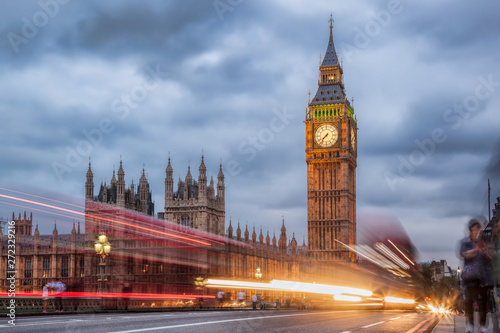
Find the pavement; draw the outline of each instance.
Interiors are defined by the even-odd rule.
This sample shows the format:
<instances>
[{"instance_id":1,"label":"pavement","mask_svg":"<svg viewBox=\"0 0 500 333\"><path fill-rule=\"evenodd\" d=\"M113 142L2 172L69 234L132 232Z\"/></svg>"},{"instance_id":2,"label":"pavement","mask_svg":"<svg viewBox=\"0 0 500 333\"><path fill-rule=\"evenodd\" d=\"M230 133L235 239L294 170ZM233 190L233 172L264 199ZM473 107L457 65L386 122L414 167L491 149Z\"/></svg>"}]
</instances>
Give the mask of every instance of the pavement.
<instances>
[{"instance_id":1,"label":"pavement","mask_svg":"<svg viewBox=\"0 0 500 333\"><path fill-rule=\"evenodd\" d=\"M443 316L439 323L435 327L431 333L465 333L466 327L466 320L465 316L452 315L448 314L448 315ZM488 313L487 324L487 328L489 333L495 333L493 328L493 324L489 314ZM477 324L473 333L479 333L479 327ZM476 324L478 321L476 318L475 320Z\"/></svg>"}]
</instances>

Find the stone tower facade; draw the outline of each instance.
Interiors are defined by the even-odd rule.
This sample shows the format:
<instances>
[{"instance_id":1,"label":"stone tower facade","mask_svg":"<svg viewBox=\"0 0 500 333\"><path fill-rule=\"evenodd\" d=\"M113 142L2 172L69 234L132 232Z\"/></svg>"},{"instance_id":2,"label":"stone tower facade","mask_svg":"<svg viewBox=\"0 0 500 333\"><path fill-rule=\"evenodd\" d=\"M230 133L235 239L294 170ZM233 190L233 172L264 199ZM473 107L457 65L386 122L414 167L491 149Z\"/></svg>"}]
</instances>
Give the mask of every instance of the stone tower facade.
<instances>
[{"instance_id":1,"label":"stone tower facade","mask_svg":"<svg viewBox=\"0 0 500 333\"><path fill-rule=\"evenodd\" d=\"M204 158L202 155L199 169L198 181L194 180L189 167L184 181L178 179L177 190L174 191L173 169L169 157L166 169L165 188L165 211L158 214L158 218L179 224L180 225L222 236L225 236L225 190L224 177L221 164L217 177L217 185L214 181L212 176L207 187L206 167L204 163Z\"/></svg>"},{"instance_id":2,"label":"stone tower facade","mask_svg":"<svg viewBox=\"0 0 500 333\"><path fill-rule=\"evenodd\" d=\"M330 36L325 56L319 68L318 89L313 99L309 101L305 122L306 136L307 193L308 239L309 248L307 253L317 260L343 262L356 262L356 256L351 247L356 244L356 178L357 154L356 150L357 124L352 106L346 96L343 79L343 71L336 53L333 40L333 19L330 19Z\"/></svg>"}]
</instances>

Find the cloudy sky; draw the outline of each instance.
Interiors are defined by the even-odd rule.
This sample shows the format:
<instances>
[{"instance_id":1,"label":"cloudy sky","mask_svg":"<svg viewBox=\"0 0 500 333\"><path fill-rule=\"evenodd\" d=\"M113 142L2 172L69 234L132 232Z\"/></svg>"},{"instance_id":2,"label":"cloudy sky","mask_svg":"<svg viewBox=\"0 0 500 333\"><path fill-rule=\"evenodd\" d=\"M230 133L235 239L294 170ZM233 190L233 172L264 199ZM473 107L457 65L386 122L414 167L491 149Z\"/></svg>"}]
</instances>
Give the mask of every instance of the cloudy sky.
<instances>
[{"instance_id":1,"label":"cloudy sky","mask_svg":"<svg viewBox=\"0 0 500 333\"><path fill-rule=\"evenodd\" d=\"M465 222L473 215L488 215L487 181L490 177L492 198L500 195L499 121L500 97L500 4L463 1L283 1L216 0L212 1L78 1L60 0L2 1L0 15L0 138L0 187L73 202L81 202L89 156L97 185L103 180L109 181L122 156L127 185L139 179L144 163L158 212L163 210L165 168L170 153L175 178L184 178L189 164L196 179L203 151L208 174L216 177L220 162L226 175L226 227L229 221L278 233L283 215L290 237L293 231L300 244L306 233L306 178L304 117L309 93L316 93L320 55L324 54L328 41L330 12L334 17L334 39L338 56L342 58L347 95L353 98L358 124L357 208L359 224L369 223L373 216L399 220L420 252L420 261L446 259L456 269L455 242L463 236ZM7 217L26 209L3 197L0 203L0 216ZM52 231L54 216L33 211L43 233ZM57 216L59 232L69 232L73 221Z\"/></svg>"}]
</instances>

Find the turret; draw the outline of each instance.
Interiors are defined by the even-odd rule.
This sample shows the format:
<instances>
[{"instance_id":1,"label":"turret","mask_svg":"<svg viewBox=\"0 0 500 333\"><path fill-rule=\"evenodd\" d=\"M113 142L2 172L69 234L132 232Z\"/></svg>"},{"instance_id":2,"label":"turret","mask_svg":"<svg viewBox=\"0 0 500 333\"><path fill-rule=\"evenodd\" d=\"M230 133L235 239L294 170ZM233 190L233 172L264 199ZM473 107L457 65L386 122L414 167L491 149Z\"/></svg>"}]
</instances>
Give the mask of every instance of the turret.
<instances>
[{"instance_id":1,"label":"turret","mask_svg":"<svg viewBox=\"0 0 500 333\"><path fill-rule=\"evenodd\" d=\"M233 229L231 223L231 217L230 219L230 223L228 229L228 238L231 239L233 238Z\"/></svg>"},{"instance_id":2,"label":"turret","mask_svg":"<svg viewBox=\"0 0 500 333\"><path fill-rule=\"evenodd\" d=\"M86 174L85 193L85 199L88 200L93 201L94 191L93 174L91 169L91 165L90 158L89 159L89 166Z\"/></svg>"},{"instance_id":3,"label":"turret","mask_svg":"<svg viewBox=\"0 0 500 333\"><path fill-rule=\"evenodd\" d=\"M168 164L165 171L166 176L165 177L165 212L167 209L167 207L171 207L174 196L173 177L173 169L171 165L170 156L168 159Z\"/></svg>"},{"instance_id":4,"label":"turret","mask_svg":"<svg viewBox=\"0 0 500 333\"><path fill-rule=\"evenodd\" d=\"M184 187L184 200L190 199L189 198L189 186L192 185L192 176L190 171L190 167L188 164L188 171L185 178Z\"/></svg>"},{"instance_id":5,"label":"turret","mask_svg":"<svg viewBox=\"0 0 500 333\"><path fill-rule=\"evenodd\" d=\"M213 174L211 177L210 184L207 190L207 195L209 199L215 199L215 192L214 185Z\"/></svg>"},{"instance_id":6,"label":"turret","mask_svg":"<svg viewBox=\"0 0 500 333\"><path fill-rule=\"evenodd\" d=\"M139 191L139 201L140 199L139 208L140 206L139 211L143 213L147 213L148 194L149 190L149 186L145 173L144 167L143 165L142 175L139 182L138 193Z\"/></svg>"},{"instance_id":7,"label":"turret","mask_svg":"<svg viewBox=\"0 0 500 333\"><path fill-rule=\"evenodd\" d=\"M107 187L106 180L104 180L103 191L103 203L107 203L108 201L108 192Z\"/></svg>"},{"instance_id":8,"label":"turret","mask_svg":"<svg viewBox=\"0 0 500 333\"><path fill-rule=\"evenodd\" d=\"M262 250L263 246L264 236L263 237L262 231L262 227L260 230L259 241L260 247Z\"/></svg>"},{"instance_id":9,"label":"turret","mask_svg":"<svg viewBox=\"0 0 500 333\"><path fill-rule=\"evenodd\" d=\"M238 221L238 226L236 232L237 240L240 241L241 241L241 230L239 220Z\"/></svg>"},{"instance_id":10,"label":"turret","mask_svg":"<svg viewBox=\"0 0 500 333\"><path fill-rule=\"evenodd\" d=\"M286 228L284 224L284 219L283 217L281 231L279 242L279 249L281 254L285 255L286 253L287 241Z\"/></svg>"},{"instance_id":11,"label":"turret","mask_svg":"<svg viewBox=\"0 0 500 333\"><path fill-rule=\"evenodd\" d=\"M198 186L199 184L198 192L198 196L199 200L207 197L207 184L206 167L204 163L204 158L202 154L201 162L199 167L199 171Z\"/></svg>"},{"instance_id":12,"label":"turret","mask_svg":"<svg viewBox=\"0 0 500 333\"><path fill-rule=\"evenodd\" d=\"M290 243L292 252L292 255L296 255L297 246L297 242L295 238L295 234L293 233L292 239Z\"/></svg>"},{"instance_id":13,"label":"turret","mask_svg":"<svg viewBox=\"0 0 500 333\"><path fill-rule=\"evenodd\" d=\"M53 239L52 244L52 249L54 253L57 252L58 234L56 223L56 221L54 221Z\"/></svg>"},{"instance_id":14,"label":"turret","mask_svg":"<svg viewBox=\"0 0 500 333\"><path fill-rule=\"evenodd\" d=\"M248 225L246 225L246 228L244 234L245 239L245 243L249 243L249 236Z\"/></svg>"},{"instance_id":15,"label":"turret","mask_svg":"<svg viewBox=\"0 0 500 333\"><path fill-rule=\"evenodd\" d=\"M117 182L116 175L115 177L115 173L114 164L113 166L113 172L112 177L110 183L110 184L112 188L116 186Z\"/></svg>"},{"instance_id":16,"label":"turret","mask_svg":"<svg viewBox=\"0 0 500 333\"><path fill-rule=\"evenodd\" d=\"M129 199L129 205L130 203L133 207L135 204L135 187L133 181L133 177L132 179L130 188Z\"/></svg>"},{"instance_id":17,"label":"turret","mask_svg":"<svg viewBox=\"0 0 500 333\"><path fill-rule=\"evenodd\" d=\"M73 227L71 233L71 248L73 253L75 252L76 248L76 238L77 232L75 226L75 222L73 222Z\"/></svg>"},{"instance_id":18,"label":"turret","mask_svg":"<svg viewBox=\"0 0 500 333\"><path fill-rule=\"evenodd\" d=\"M256 246L257 236L255 230L255 225L253 228L252 238L252 242L254 247Z\"/></svg>"},{"instance_id":19,"label":"turret","mask_svg":"<svg viewBox=\"0 0 500 333\"><path fill-rule=\"evenodd\" d=\"M218 201L222 204L224 204L225 196L225 192L224 175L222 169L222 164L220 164L220 167L217 178L218 178L217 189L217 201Z\"/></svg>"},{"instance_id":20,"label":"turret","mask_svg":"<svg viewBox=\"0 0 500 333\"><path fill-rule=\"evenodd\" d=\"M271 246L270 241L269 230L267 230L266 243L266 249L269 254L270 244Z\"/></svg>"},{"instance_id":21,"label":"turret","mask_svg":"<svg viewBox=\"0 0 500 333\"><path fill-rule=\"evenodd\" d=\"M120 207L125 207L125 201L126 203L125 194L125 175L122 164L122 160L120 158L120 165L118 171L118 179L116 184L117 188L117 206Z\"/></svg>"}]
</instances>

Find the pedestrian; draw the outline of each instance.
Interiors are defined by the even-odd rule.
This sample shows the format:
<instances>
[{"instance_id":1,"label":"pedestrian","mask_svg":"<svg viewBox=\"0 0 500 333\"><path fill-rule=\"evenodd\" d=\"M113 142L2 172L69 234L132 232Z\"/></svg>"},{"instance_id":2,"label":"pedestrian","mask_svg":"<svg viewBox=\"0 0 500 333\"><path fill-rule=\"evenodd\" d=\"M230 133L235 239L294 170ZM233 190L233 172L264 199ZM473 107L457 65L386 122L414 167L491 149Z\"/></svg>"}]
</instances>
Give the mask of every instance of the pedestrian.
<instances>
[{"instance_id":1,"label":"pedestrian","mask_svg":"<svg viewBox=\"0 0 500 333\"><path fill-rule=\"evenodd\" d=\"M257 309L257 302L258 300L256 295L254 295L256 294L252 295L252 307L254 310Z\"/></svg>"},{"instance_id":2,"label":"pedestrian","mask_svg":"<svg viewBox=\"0 0 500 333\"><path fill-rule=\"evenodd\" d=\"M237 296L238 298L238 302L240 306L243 306L244 305L245 297L245 292L241 291L239 291Z\"/></svg>"},{"instance_id":3,"label":"pedestrian","mask_svg":"<svg viewBox=\"0 0 500 333\"><path fill-rule=\"evenodd\" d=\"M219 291L217 294L217 298L219 305L220 309L221 308L223 307L224 297L225 294L224 291Z\"/></svg>"},{"instance_id":4,"label":"pedestrian","mask_svg":"<svg viewBox=\"0 0 500 333\"><path fill-rule=\"evenodd\" d=\"M280 308L281 303L279 298L276 298L275 302L275 306L278 311Z\"/></svg>"},{"instance_id":5,"label":"pedestrian","mask_svg":"<svg viewBox=\"0 0 500 333\"><path fill-rule=\"evenodd\" d=\"M49 288L47 283L46 282L43 286L42 291L43 309L43 312L46 313L47 311L47 307L49 296Z\"/></svg>"},{"instance_id":6,"label":"pedestrian","mask_svg":"<svg viewBox=\"0 0 500 333\"><path fill-rule=\"evenodd\" d=\"M469 235L460 241L460 255L463 259L463 271L461 275L466 291L465 309L468 321L466 333L472 333L474 330L474 318L473 303L476 302L479 310L480 333L487 333L486 324L486 310L488 294L488 286L492 284L491 279L487 266L489 266L491 259L486 243L481 239L483 226L481 222L478 218L473 218L468 223L468 231Z\"/></svg>"},{"instance_id":7,"label":"pedestrian","mask_svg":"<svg viewBox=\"0 0 500 333\"><path fill-rule=\"evenodd\" d=\"M55 282L51 282L47 285L54 291L55 295L55 304L56 312L63 312L63 308L62 301L63 293L66 289L66 287L64 283L58 278L56 278Z\"/></svg>"},{"instance_id":8,"label":"pedestrian","mask_svg":"<svg viewBox=\"0 0 500 333\"><path fill-rule=\"evenodd\" d=\"M494 332L500 332L499 324L498 320L500 304L500 228L499 217L495 216L491 222L491 226L492 236L490 244L490 253L492 257L492 268L493 286L491 296L492 294L492 319L494 330Z\"/></svg>"}]
</instances>

